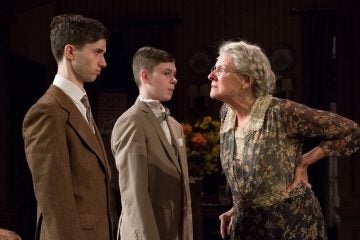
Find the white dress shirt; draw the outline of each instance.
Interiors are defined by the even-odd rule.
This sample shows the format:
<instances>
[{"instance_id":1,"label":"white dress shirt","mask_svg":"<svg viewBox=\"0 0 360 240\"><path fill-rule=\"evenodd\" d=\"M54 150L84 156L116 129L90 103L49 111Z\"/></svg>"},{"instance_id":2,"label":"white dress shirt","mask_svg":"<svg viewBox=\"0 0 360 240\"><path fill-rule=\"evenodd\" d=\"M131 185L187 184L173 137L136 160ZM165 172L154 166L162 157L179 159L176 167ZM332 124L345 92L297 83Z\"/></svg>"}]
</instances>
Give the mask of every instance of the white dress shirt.
<instances>
[{"instance_id":1,"label":"white dress shirt","mask_svg":"<svg viewBox=\"0 0 360 240\"><path fill-rule=\"evenodd\" d=\"M53 84L61 89L66 95L70 97L70 98L83 116L88 123L88 121L86 115L86 109L84 105L80 101L85 94L86 96L86 91L80 88L75 84L69 80L62 77L58 75L56 75L54 79Z\"/></svg>"},{"instance_id":2,"label":"white dress shirt","mask_svg":"<svg viewBox=\"0 0 360 240\"><path fill-rule=\"evenodd\" d=\"M144 97L139 96L139 100L146 103L150 108L152 110L156 117L159 117L166 111L164 106L163 106L159 100L148 99L142 98ZM171 135L169 127L167 121L163 120L160 122L162 129L163 129L169 143L172 144Z\"/></svg>"}]
</instances>

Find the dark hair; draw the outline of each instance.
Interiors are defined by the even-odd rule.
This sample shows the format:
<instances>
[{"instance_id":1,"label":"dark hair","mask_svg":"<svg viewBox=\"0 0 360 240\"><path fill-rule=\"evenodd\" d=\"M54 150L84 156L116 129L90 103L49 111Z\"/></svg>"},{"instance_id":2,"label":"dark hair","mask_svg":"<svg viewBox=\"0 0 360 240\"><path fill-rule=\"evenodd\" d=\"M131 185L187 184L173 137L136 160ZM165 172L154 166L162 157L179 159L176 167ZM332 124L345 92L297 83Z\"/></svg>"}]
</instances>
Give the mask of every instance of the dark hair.
<instances>
[{"instance_id":1,"label":"dark hair","mask_svg":"<svg viewBox=\"0 0 360 240\"><path fill-rule=\"evenodd\" d=\"M66 44L71 44L80 49L87 43L92 43L96 42L101 39L105 39L107 41L109 37L109 32L103 24L97 20L85 17L81 15L71 14L62 14L54 17L50 25L50 36L51 46L52 52L56 61L58 62L62 59L64 52L64 48Z\"/></svg>"},{"instance_id":2,"label":"dark hair","mask_svg":"<svg viewBox=\"0 0 360 240\"><path fill-rule=\"evenodd\" d=\"M141 69L145 69L151 73L153 71L154 67L161 63L175 62L175 58L169 53L163 50L158 49L153 47L146 46L141 48L134 54L132 64L132 68L135 81L138 86L140 86L140 80L138 74L139 73Z\"/></svg>"}]
</instances>

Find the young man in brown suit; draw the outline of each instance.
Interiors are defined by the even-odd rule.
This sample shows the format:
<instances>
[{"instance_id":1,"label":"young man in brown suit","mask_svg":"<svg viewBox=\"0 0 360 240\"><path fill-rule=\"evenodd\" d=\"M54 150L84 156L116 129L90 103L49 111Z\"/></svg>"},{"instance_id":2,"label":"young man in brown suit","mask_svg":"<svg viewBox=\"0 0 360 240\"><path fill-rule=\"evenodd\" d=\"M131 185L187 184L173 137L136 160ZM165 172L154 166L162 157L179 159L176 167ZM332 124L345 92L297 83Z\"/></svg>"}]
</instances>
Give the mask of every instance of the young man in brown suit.
<instances>
[{"instance_id":1,"label":"young man in brown suit","mask_svg":"<svg viewBox=\"0 0 360 240\"><path fill-rule=\"evenodd\" d=\"M106 50L108 31L99 21L78 15L67 14L54 17L50 26L51 30L50 36L52 51L58 66L58 70L53 82L45 94L30 108L25 117L23 125L23 133L26 155L29 167L31 171L36 199L38 204L38 211L36 239L67 240L108 240L112 238L111 222L109 204L110 199L109 192L110 170L103 144L98 130L93 120L83 83L93 83L106 65L104 54Z\"/></svg>"},{"instance_id":2,"label":"young man in brown suit","mask_svg":"<svg viewBox=\"0 0 360 240\"><path fill-rule=\"evenodd\" d=\"M160 102L170 100L177 82L176 75L175 59L168 52L151 47L143 47L136 52L133 58L133 72L136 83L139 89L139 96L133 106L120 116L114 126L111 138L112 151L115 157L117 169L119 170L119 182L121 197L122 211L119 223L119 234L121 239L128 240L142 239L147 240L193 240L191 206L186 150L183 131L181 126L173 117L167 117L168 111Z\"/></svg>"}]
</instances>

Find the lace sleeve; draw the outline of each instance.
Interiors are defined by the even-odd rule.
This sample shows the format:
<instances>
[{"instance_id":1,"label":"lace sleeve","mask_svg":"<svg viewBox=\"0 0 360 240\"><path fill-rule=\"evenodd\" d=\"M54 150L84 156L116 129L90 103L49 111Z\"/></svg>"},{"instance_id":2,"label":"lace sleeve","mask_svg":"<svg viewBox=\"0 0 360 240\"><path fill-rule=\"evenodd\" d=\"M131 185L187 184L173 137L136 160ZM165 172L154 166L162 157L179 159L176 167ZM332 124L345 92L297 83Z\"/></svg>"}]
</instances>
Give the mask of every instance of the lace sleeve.
<instances>
[{"instance_id":1,"label":"lace sleeve","mask_svg":"<svg viewBox=\"0 0 360 240\"><path fill-rule=\"evenodd\" d=\"M298 103L288 100L284 100L281 104L281 109L283 117L285 129L288 135L292 137L319 137L323 140L319 145L324 151L330 155L337 156L352 154L360 148L360 132L359 125L351 120L331 112L314 109Z\"/></svg>"}]
</instances>

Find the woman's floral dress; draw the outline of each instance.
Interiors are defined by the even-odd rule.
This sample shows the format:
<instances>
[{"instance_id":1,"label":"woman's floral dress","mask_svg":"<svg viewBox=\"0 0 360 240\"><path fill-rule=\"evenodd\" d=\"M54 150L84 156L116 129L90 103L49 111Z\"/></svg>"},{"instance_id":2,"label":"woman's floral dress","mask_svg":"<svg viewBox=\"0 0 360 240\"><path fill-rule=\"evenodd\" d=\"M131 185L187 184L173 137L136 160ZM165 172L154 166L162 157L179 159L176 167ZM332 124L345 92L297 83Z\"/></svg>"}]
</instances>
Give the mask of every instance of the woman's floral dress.
<instances>
[{"instance_id":1,"label":"woman's floral dress","mask_svg":"<svg viewBox=\"0 0 360 240\"><path fill-rule=\"evenodd\" d=\"M289 194L286 189L293 182L295 169L302 156L304 138L321 137L322 141L319 145L327 154L335 156L349 155L360 148L360 130L358 125L350 120L330 112L313 109L301 104L267 95L257 99L251 110L249 123L247 127L243 128L236 127L236 116L233 110L227 105L223 106L221 112L220 151L221 163L228 182L232 191L234 215L232 239L259 239L263 240L270 239L283 240L297 239L301 240L312 239L327 239L325 227L320 206L316 197L311 190L301 186Z\"/></svg>"}]
</instances>

